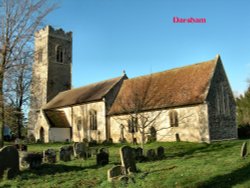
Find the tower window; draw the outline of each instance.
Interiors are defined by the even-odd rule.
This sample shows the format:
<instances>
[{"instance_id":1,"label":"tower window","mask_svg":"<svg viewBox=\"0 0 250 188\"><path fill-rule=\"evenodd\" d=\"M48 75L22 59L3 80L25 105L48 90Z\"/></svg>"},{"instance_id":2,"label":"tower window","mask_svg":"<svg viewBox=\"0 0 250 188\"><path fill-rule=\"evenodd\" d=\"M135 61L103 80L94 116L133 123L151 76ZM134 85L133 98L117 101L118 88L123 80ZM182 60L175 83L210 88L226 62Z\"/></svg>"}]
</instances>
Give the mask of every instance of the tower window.
<instances>
[{"instance_id":1,"label":"tower window","mask_svg":"<svg viewBox=\"0 0 250 188\"><path fill-rule=\"evenodd\" d=\"M178 127L178 115L177 111L173 110L169 112L170 126L173 127Z\"/></svg>"},{"instance_id":2,"label":"tower window","mask_svg":"<svg viewBox=\"0 0 250 188\"><path fill-rule=\"evenodd\" d=\"M63 61L63 50L62 46L57 46L56 53L56 58L57 62L58 62L62 63Z\"/></svg>"}]
</instances>

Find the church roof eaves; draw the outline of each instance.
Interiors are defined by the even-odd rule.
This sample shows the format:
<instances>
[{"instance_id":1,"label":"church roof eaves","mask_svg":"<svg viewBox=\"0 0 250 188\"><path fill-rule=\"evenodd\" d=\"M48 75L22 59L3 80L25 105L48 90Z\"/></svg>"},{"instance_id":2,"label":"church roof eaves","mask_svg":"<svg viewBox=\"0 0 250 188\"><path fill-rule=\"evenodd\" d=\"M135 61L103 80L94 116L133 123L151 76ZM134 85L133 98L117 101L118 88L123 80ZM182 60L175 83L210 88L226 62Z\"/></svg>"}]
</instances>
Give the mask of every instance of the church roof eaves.
<instances>
[{"instance_id":1,"label":"church roof eaves","mask_svg":"<svg viewBox=\"0 0 250 188\"><path fill-rule=\"evenodd\" d=\"M76 88L69 90L61 92L57 95L43 107L43 110L55 109L60 108L78 105L92 102L101 101L106 95L120 80L124 78L124 76L120 76L122 77L119 77L91 84L78 88Z\"/></svg>"}]
</instances>

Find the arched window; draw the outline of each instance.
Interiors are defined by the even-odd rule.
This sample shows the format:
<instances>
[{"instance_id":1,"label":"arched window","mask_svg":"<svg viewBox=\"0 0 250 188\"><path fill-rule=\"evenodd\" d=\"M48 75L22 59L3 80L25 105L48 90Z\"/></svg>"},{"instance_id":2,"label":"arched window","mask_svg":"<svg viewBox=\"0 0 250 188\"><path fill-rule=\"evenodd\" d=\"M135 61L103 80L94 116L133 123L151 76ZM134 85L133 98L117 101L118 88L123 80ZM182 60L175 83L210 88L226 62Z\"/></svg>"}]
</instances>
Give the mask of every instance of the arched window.
<instances>
[{"instance_id":1,"label":"arched window","mask_svg":"<svg viewBox=\"0 0 250 188\"><path fill-rule=\"evenodd\" d=\"M91 110L89 113L89 118L90 126L90 130L97 130L97 112L95 110Z\"/></svg>"},{"instance_id":2,"label":"arched window","mask_svg":"<svg viewBox=\"0 0 250 188\"><path fill-rule=\"evenodd\" d=\"M131 134L132 133L138 132L138 119L136 117L132 117L132 118L128 120L128 130Z\"/></svg>"},{"instance_id":3,"label":"arched window","mask_svg":"<svg viewBox=\"0 0 250 188\"><path fill-rule=\"evenodd\" d=\"M178 115L177 111L173 110L169 112L170 126L173 127L178 127Z\"/></svg>"},{"instance_id":4,"label":"arched window","mask_svg":"<svg viewBox=\"0 0 250 188\"><path fill-rule=\"evenodd\" d=\"M63 61L63 50L62 46L57 46L56 51L56 61L62 63Z\"/></svg>"}]
</instances>

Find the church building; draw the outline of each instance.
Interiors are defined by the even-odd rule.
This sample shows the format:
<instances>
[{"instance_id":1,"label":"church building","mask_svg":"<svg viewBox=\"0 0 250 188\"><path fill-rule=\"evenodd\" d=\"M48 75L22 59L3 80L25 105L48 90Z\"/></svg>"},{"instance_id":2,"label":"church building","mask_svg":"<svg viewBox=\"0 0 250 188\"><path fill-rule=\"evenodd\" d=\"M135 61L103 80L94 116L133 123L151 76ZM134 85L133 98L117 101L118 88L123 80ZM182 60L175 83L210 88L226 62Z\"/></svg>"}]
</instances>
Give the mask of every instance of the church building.
<instances>
[{"instance_id":1,"label":"church building","mask_svg":"<svg viewBox=\"0 0 250 188\"><path fill-rule=\"evenodd\" d=\"M219 140L237 138L236 115L236 107L233 95L219 54L214 59L191 65L129 79L124 72L121 76L78 88L71 89L72 49L72 33L48 26L35 33L35 61L33 67L33 73L31 89L31 103L29 117L29 129L28 134L33 136L37 139L47 142L63 141L67 140L77 142L84 140L102 142L108 140L115 142L138 142L150 140L163 141L174 141L209 142Z\"/></svg>"}]
</instances>

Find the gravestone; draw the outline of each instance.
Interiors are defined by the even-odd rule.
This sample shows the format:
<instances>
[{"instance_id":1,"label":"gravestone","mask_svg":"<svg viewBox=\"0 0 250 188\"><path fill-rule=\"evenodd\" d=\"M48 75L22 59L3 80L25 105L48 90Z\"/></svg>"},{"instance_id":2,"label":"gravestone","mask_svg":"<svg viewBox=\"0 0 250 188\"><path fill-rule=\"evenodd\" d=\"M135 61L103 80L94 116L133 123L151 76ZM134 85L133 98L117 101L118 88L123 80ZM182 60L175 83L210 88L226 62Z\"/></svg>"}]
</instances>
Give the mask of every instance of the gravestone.
<instances>
[{"instance_id":1,"label":"gravestone","mask_svg":"<svg viewBox=\"0 0 250 188\"><path fill-rule=\"evenodd\" d=\"M143 149L140 147L139 147L135 149L135 160L140 161L142 161L144 158L143 153Z\"/></svg>"},{"instance_id":2,"label":"gravestone","mask_svg":"<svg viewBox=\"0 0 250 188\"><path fill-rule=\"evenodd\" d=\"M70 146L64 146L68 148L66 149L71 152L71 155L75 155L74 154L73 146L69 145Z\"/></svg>"},{"instance_id":3,"label":"gravestone","mask_svg":"<svg viewBox=\"0 0 250 188\"><path fill-rule=\"evenodd\" d=\"M41 166L42 162L43 155L40 153L32 153L24 152L20 152L20 167L22 168L29 169L27 168L31 169L35 169Z\"/></svg>"},{"instance_id":4,"label":"gravestone","mask_svg":"<svg viewBox=\"0 0 250 188\"><path fill-rule=\"evenodd\" d=\"M122 166L124 166L127 174L128 173L128 169L129 167L131 172L135 172L137 171L136 166L136 165L133 153L132 148L128 146L124 146L120 148L120 154Z\"/></svg>"},{"instance_id":5,"label":"gravestone","mask_svg":"<svg viewBox=\"0 0 250 188\"><path fill-rule=\"evenodd\" d=\"M51 163L56 163L56 151L53 149L48 149L44 151L43 154L43 158L44 162Z\"/></svg>"},{"instance_id":6,"label":"gravestone","mask_svg":"<svg viewBox=\"0 0 250 188\"><path fill-rule=\"evenodd\" d=\"M14 177L18 174L19 170L19 156L18 152L16 148L12 146L6 146L0 149L0 178L2 178L4 173L8 174L7 175L7 178L10 179Z\"/></svg>"},{"instance_id":7,"label":"gravestone","mask_svg":"<svg viewBox=\"0 0 250 188\"><path fill-rule=\"evenodd\" d=\"M147 156L148 160L155 160L156 158L156 154L154 149L149 149L147 152Z\"/></svg>"},{"instance_id":8,"label":"gravestone","mask_svg":"<svg viewBox=\"0 0 250 188\"><path fill-rule=\"evenodd\" d=\"M82 158L86 159L86 158L90 157L90 153L88 147L87 148L86 143L75 143L73 146L74 152L74 156L77 158Z\"/></svg>"},{"instance_id":9,"label":"gravestone","mask_svg":"<svg viewBox=\"0 0 250 188\"><path fill-rule=\"evenodd\" d=\"M105 148L101 148L99 153L98 153L96 157L96 161L97 165L101 165L101 166L105 165L109 163L109 154L107 149Z\"/></svg>"},{"instance_id":10,"label":"gravestone","mask_svg":"<svg viewBox=\"0 0 250 188\"><path fill-rule=\"evenodd\" d=\"M175 134L176 140L176 142L180 142L181 141L179 133L177 133Z\"/></svg>"},{"instance_id":11,"label":"gravestone","mask_svg":"<svg viewBox=\"0 0 250 188\"><path fill-rule=\"evenodd\" d=\"M107 173L109 183L110 182L111 182L116 179L117 179L121 176L126 174L126 170L123 166L119 165L115 166L113 168L109 169Z\"/></svg>"},{"instance_id":12,"label":"gravestone","mask_svg":"<svg viewBox=\"0 0 250 188\"><path fill-rule=\"evenodd\" d=\"M158 159L163 159L165 155L165 152L164 147L160 146L157 148L157 155Z\"/></svg>"},{"instance_id":13,"label":"gravestone","mask_svg":"<svg viewBox=\"0 0 250 188\"><path fill-rule=\"evenodd\" d=\"M60 148L59 156L60 160L65 161L63 162L71 161L72 149L71 147L73 146L65 146Z\"/></svg>"}]
</instances>

